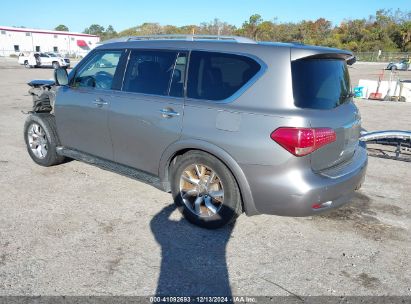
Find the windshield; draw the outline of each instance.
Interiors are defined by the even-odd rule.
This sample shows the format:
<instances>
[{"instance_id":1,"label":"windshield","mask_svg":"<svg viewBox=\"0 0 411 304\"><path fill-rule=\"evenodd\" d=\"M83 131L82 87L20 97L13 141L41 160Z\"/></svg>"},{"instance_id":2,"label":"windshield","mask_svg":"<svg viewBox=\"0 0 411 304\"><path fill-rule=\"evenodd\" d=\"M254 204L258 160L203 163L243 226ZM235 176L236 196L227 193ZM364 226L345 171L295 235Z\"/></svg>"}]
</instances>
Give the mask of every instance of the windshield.
<instances>
[{"instance_id":1,"label":"windshield","mask_svg":"<svg viewBox=\"0 0 411 304\"><path fill-rule=\"evenodd\" d=\"M292 62L292 69L293 91L295 105L300 108L323 109L332 109L350 100L352 96L348 69L345 60L339 59L305 59L297 60Z\"/></svg>"},{"instance_id":2,"label":"windshield","mask_svg":"<svg viewBox=\"0 0 411 304\"><path fill-rule=\"evenodd\" d=\"M49 56L52 57L58 57L56 55L52 53L48 53Z\"/></svg>"}]
</instances>

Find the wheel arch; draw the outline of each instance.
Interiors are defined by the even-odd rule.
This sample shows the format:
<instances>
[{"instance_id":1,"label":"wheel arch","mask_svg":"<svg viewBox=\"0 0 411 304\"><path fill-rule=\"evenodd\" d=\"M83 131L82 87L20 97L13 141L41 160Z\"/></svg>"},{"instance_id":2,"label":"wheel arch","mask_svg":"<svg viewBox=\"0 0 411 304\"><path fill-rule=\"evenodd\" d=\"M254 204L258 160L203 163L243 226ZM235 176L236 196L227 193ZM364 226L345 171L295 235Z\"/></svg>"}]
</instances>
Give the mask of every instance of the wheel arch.
<instances>
[{"instance_id":1,"label":"wheel arch","mask_svg":"<svg viewBox=\"0 0 411 304\"><path fill-rule=\"evenodd\" d=\"M159 177L163 185L169 185L164 187L169 190L170 181L169 180L169 169L172 162L177 157L189 151L197 150L198 151L202 151L215 157L225 164L229 170L230 170L238 184L242 198L243 204L243 209L247 215L254 215L259 213L256 209L249 184L243 171L241 168L231 155L223 149L211 143L205 141L194 139L189 140L182 140L172 144L163 152L159 166Z\"/></svg>"}]
</instances>

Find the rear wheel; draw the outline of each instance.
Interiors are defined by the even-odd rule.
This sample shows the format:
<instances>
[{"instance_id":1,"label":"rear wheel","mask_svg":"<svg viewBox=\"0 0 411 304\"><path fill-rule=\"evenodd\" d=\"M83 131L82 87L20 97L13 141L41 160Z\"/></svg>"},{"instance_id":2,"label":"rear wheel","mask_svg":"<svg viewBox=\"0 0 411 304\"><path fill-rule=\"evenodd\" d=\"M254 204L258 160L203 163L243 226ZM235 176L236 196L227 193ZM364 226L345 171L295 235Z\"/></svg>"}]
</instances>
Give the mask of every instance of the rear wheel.
<instances>
[{"instance_id":1,"label":"rear wheel","mask_svg":"<svg viewBox=\"0 0 411 304\"><path fill-rule=\"evenodd\" d=\"M64 157L57 154L56 149L59 145L54 116L50 114L31 114L26 120L24 128L24 137L28 152L33 161L42 166L50 166L59 164L64 161Z\"/></svg>"},{"instance_id":2,"label":"rear wheel","mask_svg":"<svg viewBox=\"0 0 411 304\"><path fill-rule=\"evenodd\" d=\"M26 60L24 63L25 68L31 68L31 66L30 66L28 61Z\"/></svg>"},{"instance_id":3,"label":"rear wheel","mask_svg":"<svg viewBox=\"0 0 411 304\"><path fill-rule=\"evenodd\" d=\"M393 66L391 66L391 71L395 71L397 68L395 65Z\"/></svg>"},{"instance_id":4,"label":"rear wheel","mask_svg":"<svg viewBox=\"0 0 411 304\"><path fill-rule=\"evenodd\" d=\"M192 151L180 156L172 167L171 172L171 185L174 202L187 220L198 226L209 229L215 229L234 221L242 213L241 195L236 181L231 173L225 165L218 159L206 153L199 151Z\"/></svg>"}]
</instances>

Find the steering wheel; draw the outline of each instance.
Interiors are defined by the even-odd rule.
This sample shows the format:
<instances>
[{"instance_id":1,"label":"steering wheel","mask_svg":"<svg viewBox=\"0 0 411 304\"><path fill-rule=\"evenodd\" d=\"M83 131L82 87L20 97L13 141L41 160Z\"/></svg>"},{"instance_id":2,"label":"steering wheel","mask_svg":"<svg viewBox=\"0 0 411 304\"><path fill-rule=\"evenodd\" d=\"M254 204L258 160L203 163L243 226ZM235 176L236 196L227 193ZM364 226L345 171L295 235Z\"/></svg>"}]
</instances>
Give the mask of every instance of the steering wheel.
<instances>
[{"instance_id":1,"label":"steering wheel","mask_svg":"<svg viewBox=\"0 0 411 304\"><path fill-rule=\"evenodd\" d=\"M100 71L96 73L94 77L95 81L95 87L98 88L107 89L111 89L111 88L113 77L114 76L109 73L104 71Z\"/></svg>"}]
</instances>

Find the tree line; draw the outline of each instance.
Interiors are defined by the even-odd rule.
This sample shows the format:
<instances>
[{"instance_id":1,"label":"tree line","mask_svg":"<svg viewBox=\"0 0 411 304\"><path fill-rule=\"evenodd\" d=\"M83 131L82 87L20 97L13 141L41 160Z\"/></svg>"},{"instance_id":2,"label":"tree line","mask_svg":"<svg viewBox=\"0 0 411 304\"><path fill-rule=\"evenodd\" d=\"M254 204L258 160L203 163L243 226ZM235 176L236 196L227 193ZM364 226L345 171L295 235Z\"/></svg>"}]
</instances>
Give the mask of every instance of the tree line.
<instances>
[{"instance_id":1,"label":"tree line","mask_svg":"<svg viewBox=\"0 0 411 304\"><path fill-rule=\"evenodd\" d=\"M374 15L361 19L344 20L340 25L333 26L331 22L323 17L314 21L310 20L305 20L298 22L290 22L282 23L275 20L265 20L258 14L253 15L239 27L230 24L217 19L210 22L204 22L198 25L186 25L182 26L164 25L157 23L145 23L117 32L111 24L106 29L103 25L92 24L82 32L100 36L102 41L123 36L135 36L165 34L191 34L222 35L235 35L248 37L258 41L295 42L314 45L318 45L348 49L355 52L381 51L398 51L407 52L411 51L411 11L404 12L400 10L378 10ZM56 30L69 30L65 25L59 25Z\"/></svg>"}]
</instances>

